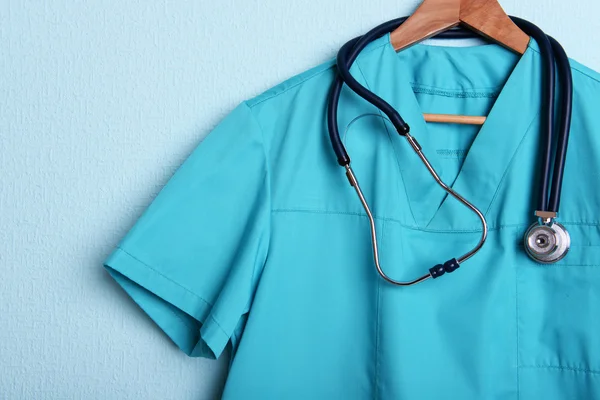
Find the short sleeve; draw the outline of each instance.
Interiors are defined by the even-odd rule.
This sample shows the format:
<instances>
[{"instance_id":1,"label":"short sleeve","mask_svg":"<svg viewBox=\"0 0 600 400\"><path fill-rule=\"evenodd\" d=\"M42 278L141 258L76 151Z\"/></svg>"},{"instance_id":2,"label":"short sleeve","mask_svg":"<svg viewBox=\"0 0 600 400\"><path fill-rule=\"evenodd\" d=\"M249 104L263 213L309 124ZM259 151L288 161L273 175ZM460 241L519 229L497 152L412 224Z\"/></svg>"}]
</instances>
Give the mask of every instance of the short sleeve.
<instances>
[{"instance_id":1,"label":"short sleeve","mask_svg":"<svg viewBox=\"0 0 600 400\"><path fill-rule=\"evenodd\" d=\"M217 358L226 346L241 318L250 309L257 272L264 265L269 243L270 193L266 156L260 128L246 103L242 103L231 112L194 150L176 171L104 262L104 266L113 278L141 308L173 341L180 349L190 356Z\"/></svg>"}]
</instances>

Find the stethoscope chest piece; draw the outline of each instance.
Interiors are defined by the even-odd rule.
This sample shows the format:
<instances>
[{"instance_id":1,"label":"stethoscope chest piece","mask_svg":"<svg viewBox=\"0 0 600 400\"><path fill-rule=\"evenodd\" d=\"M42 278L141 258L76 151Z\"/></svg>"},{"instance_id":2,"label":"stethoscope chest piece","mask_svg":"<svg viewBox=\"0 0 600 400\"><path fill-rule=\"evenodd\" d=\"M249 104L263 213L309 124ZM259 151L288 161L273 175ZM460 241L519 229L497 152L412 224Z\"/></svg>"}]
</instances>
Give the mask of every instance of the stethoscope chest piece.
<instances>
[{"instance_id":1,"label":"stethoscope chest piece","mask_svg":"<svg viewBox=\"0 0 600 400\"><path fill-rule=\"evenodd\" d=\"M540 263L548 264L556 262L565 257L570 247L570 237L568 231L561 224L554 222L550 224L543 224L536 222L529 227L525 235L525 249L528 255L534 260Z\"/></svg>"}]
</instances>

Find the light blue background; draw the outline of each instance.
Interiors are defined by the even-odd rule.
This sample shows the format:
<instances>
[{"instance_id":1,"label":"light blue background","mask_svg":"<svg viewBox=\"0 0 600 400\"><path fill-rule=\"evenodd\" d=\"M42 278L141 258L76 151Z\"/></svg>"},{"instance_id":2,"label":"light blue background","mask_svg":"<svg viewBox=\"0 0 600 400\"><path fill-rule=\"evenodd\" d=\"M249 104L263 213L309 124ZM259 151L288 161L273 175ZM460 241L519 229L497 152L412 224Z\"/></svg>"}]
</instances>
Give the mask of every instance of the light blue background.
<instances>
[{"instance_id":1,"label":"light blue background","mask_svg":"<svg viewBox=\"0 0 600 400\"><path fill-rule=\"evenodd\" d=\"M182 354L109 277L101 263L139 216L172 173L216 123L239 103L298 73L327 60L347 40L388 19L412 13L418 1L380 0L376 1L338 0L323 1L237 0L171 2L158 0L74 2L64 1L0 1L0 399L216 399L226 378L225 357L218 361L189 358ZM531 20L562 43L571 57L600 71L600 41L589 34L600 31L598 0L562 1L558 0L502 1L507 12Z\"/></svg>"}]
</instances>

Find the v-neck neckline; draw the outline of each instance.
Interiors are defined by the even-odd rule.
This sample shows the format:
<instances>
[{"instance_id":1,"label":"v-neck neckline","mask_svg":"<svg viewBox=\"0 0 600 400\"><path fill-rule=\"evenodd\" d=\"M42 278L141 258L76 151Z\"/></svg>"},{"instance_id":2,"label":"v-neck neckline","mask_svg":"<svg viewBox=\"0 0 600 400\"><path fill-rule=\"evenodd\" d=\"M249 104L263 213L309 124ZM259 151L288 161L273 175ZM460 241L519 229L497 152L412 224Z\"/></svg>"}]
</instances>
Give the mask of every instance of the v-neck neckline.
<instances>
[{"instance_id":1,"label":"v-neck neckline","mask_svg":"<svg viewBox=\"0 0 600 400\"><path fill-rule=\"evenodd\" d=\"M524 55L520 56L507 76L504 85L496 89L497 96L484 123L466 153L463 163L453 184L446 183L485 213L489 208L505 173L518 147L538 116L541 93L539 63L535 62L534 51L530 45ZM396 108L411 128L411 132L423 146L423 152L437 171L442 171L441 163L430 135L410 77L411 71L406 70L392 45L388 34L356 61L368 87ZM391 131L392 141L406 192L407 201L416 226L425 229L477 229L478 220L475 216L465 219L464 206L444 192L435 182L425 167L403 138ZM458 48L420 45L425 46L424 51L443 56L452 52L465 54L474 53L497 52L498 48L491 45ZM433 65L431 72L437 72ZM487 87L488 92L495 90ZM444 88L436 88L442 92ZM434 87L428 89L436 91ZM448 89L446 95L452 91Z\"/></svg>"}]
</instances>

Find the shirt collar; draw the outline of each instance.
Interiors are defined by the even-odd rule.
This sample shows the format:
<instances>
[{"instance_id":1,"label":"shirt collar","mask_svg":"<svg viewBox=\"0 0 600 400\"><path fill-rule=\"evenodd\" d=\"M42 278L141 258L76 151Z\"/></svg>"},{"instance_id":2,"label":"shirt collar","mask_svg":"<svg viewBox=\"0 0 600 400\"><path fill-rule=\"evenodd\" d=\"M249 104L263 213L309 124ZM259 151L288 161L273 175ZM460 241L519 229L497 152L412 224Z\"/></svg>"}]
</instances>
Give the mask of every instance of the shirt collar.
<instances>
[{"instance_id":1,"label":"shirt collar","mask_svg":"<svg viewBox=\"0 0 600 400\"><path fill-rule=\"evenodd\" d=\"M444 47L419 44L398 53L393 49L389 33L369 44L363 51L350 71L368 88L393 106L411 127L411 132L421 144L424 152L436 170L440 170L435 151L433 140L427 133L427 127L415 94L415 90L428 90L444 96L497 96L491 111L467 154L462 167L452 187L485 213L489 208L511 161L528 131L537 124L541 101L540 65L536 52L537 44L532 40L524 56L520 56L497 45L488 45L468 47ZM478 228L478 221L475 216L465 220L463 206L454 199L447 197L403 138L393 132L389 132L391 141L405 189L406 200L414 224L419 227L435 229L464 228Z\"/></svg>"}]
</instances>

